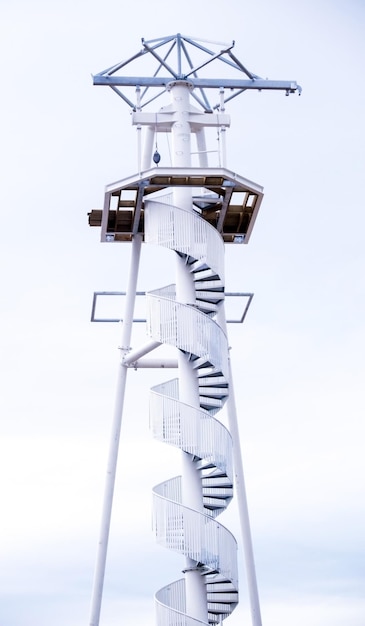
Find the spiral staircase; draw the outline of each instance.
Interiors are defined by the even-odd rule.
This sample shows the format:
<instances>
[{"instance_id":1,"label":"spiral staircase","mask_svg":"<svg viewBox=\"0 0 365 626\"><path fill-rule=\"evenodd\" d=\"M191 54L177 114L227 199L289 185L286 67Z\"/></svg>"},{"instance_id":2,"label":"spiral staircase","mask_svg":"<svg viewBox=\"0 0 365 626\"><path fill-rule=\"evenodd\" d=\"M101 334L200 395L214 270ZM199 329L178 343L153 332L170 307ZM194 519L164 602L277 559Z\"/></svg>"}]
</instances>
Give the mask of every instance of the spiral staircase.
<instances>
[{"instance_id":1,"label":"spiral staircase","mask_svg":"<svg viewBox=\"0 0 365 626\"><path fill-rule=\"evenodd\" d=\"M203 508L200 512L183 505L182 477L172 478L154 487L154 531L158 543L193 560L196 569L204 579L209 624L217 624L231 614L238 601L236 542L231 533L214 519L226 508L232 497L233 483L231 436L226 428L214 416L222 407L228 395L228 352L227 339L222 329L214 319L224 295L224 241L215 228L194 211L187 211L171 204L170 198L167 202L150 200L145 202L145 241L173 250L183 258L187 271L192 274L196 296L195 303L187 304L177 302L175 286L170 285L147 294L148 333L152 339L175 347L185 353L198 379L200 409L179 401L179 381L175 379L156 386L151 391L150 410L153 433L157 439L174 446L189 454L200 478ZM191 626L204 623L186 614L185 578L168 585L158 591L155 598L159 626Z\"/></svg>"}]
</instances>

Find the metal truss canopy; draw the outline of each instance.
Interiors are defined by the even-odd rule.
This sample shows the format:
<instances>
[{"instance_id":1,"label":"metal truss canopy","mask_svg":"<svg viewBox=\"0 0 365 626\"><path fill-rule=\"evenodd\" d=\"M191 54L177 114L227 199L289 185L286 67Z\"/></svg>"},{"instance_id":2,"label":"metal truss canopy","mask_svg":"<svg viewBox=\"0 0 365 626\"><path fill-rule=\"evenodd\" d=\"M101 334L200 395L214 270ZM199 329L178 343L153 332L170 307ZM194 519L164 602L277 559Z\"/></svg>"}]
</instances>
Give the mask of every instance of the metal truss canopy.
<instances>
[{"instance_id":1,"label":"metal truss canopy","mask_svg":"<svg viewBox=\"0 0 365 626\"><path fill-rule=\"evenodd\" d=\"M206 112L221 108L223 104L246 90L283 90L288 95L295 92L301 93L301 87L294 81L268 80L260 77L248 70L233 53L234 42L227 44L197 40L179 34L148 41L142 39L142 49L130 58L115 65L93 76L93 84L110 86L133 110L140 110L165 92L170 83L177 80L188 80L194 89L192 96ZM146 62L146 57L154 63L149 75L136 75L134 71L130 76L118 73L133 62L137 62L142 56ZM229 90L229 95L220 99L219 104L211 105L205 92L206 89ZM210 64L215 61L220 62L223 71L221 78L214 78L209 75ZM137 98L134 103L120 88L137 87ZM152 96L148 90L157 88L161 90ZM201 70L207 71L207 77L197 75ZM204 43L212 44L215 49L208 48ZM224 76L224 71L229 69L228 76Z\"/></svg>"},{"instance_id":2,"label":"metal truss canopy","mask_svg":"<svg viewBox=\"0 0 365 626\"><path fill-rule=\"evenodd\" d=\"M220 233L225 243L247 243L249 239L263 196L263 187L224 168L160 168L156 167L137 175L111 184L106 187L104 210L92 210L89 214L89 226L101 226L101 241L110 242L130 242L135 234L144 234L144 201L148 199L163 200L175 187L187 187L192 189L192 198L194 210ZM172 198L166 201L173 205ZM151 196L157 192L159 196Z\"/></svg>"}]
</instances>

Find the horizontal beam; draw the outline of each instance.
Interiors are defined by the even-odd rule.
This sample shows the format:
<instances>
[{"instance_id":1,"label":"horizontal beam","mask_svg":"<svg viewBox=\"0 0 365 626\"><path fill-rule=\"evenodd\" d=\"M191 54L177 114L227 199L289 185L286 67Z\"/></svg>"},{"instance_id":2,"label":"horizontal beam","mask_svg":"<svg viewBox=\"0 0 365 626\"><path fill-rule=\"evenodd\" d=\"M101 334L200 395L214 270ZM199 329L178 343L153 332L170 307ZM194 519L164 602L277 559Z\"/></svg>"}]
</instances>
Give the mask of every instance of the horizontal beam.
<instances>
[{"instance_id":1,"label":"horizontal beam","mask_svg":"<svg viewBox=\"0 0 365 626\"><path fill-rule=\"evenodd\" d=\"M142 357L155 349L161 345L161 342L151 340L150 342L139 348L129 352L123 356L122 360L122 364L126 366L130 366L136 362Z\"/></svg>"},{"instance_id":2,"label":"horizontal beam","mask_svg":"<svg viewBox=\"0 0 365 626\"><path fill-rule=\"evenodd\" d=\"M190 77L186 80L196 88L218 88L237 89L244 90L248 89L265 90L282 90L292 92L298 91L301 92L300 86L294 81L280 81L261 79L261 78L249 80L235 79L218 79ZM98 74L93 77L93 85L119 86L124 87L132 86L149 87L166 87L167 85L176 81L173 77L145 77L107 76ZM185 80L183 76L180 80Z\"/></svg>"},{"instance_id":3,"label":"horizontal beam","mask_svg":"<svg viewBox=\"0 0 365 626\"><path fill-rule=\"evenodd\" d=\"M128 366L134 369L147 368L152 369L150 368L158 369L156 368L165 369L171 369L178 368L178 363L177 359L168 358L155 359L143 357L143 358L129 364L128 362Z\"/></svg>"},{"instance_id":4,"label":"horizontal beam","mask_svg":"<svg viewBox=\"0 0 365 626\"><path fill-rule=\"evenodd\" d=\"M148 359L144 356L162 344L152 340L140 348L129 352L123 357L123 364L128 367L133 366L138 362L138 367L177 367L177 361L170 359ZM229 319L226 319L226 323L243 323L249 307L253 298L254 294L249 292L225 292L225 299L236 298L248 298L243 309L238 311L238 317ZM126 297L126 291L102 291L94 292L92 308L91 322L110 322L119 323L124 321L119 318L95 318L95 311L98 297L103 296L119 296ZM137 291L135 296L146 296L146 291ZM133 319L133 322L142 322L146 323L146 318ZM161 365L162 361L165 364Z\"/></svg>"},{"instance_id":5,"label":"horizontal beam","mask_svg":"<svg viewBox=\"0 0 365 626\"><path fill-rule=\"evenodd\" d=\"M164 112L154 113L136 111L132 115L132 125L145 125L153 127L155 131L166 132L170 131L175 121L175 114L168 111ZM197 131L201 127L230 127L230 116L226 114L217 113L213 116L209 113L189 113L187 120L191 126L191 129Z\"/></svg>"}]
</instances>

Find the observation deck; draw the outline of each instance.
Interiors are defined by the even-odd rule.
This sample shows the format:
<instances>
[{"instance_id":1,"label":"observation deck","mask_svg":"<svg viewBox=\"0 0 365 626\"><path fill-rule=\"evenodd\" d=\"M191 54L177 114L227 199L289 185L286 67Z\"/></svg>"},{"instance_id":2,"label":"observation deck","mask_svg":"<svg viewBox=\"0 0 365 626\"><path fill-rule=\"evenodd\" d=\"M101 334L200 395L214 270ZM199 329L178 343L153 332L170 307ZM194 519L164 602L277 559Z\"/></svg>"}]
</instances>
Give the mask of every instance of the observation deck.
<instances>
[{"instance_id":1,"label":"observation deck","mask_svg":"<svg viewBox=\"0 0 365 626\"><path fill-rule=\"evenodd\" d=\"M135 234L142 234L144 240L144 201L153 199L173 205L173 190L179 187L192 188L193 209L220 233L225 243L248 243L263 196L263 187L224 168L179 168L173 167L167 168L155 167L141 173L108 185L105 190L104 209L93 209L89 214L89 225L101 227L101 242L130 242Z\"/></svg>"}]
</instances>

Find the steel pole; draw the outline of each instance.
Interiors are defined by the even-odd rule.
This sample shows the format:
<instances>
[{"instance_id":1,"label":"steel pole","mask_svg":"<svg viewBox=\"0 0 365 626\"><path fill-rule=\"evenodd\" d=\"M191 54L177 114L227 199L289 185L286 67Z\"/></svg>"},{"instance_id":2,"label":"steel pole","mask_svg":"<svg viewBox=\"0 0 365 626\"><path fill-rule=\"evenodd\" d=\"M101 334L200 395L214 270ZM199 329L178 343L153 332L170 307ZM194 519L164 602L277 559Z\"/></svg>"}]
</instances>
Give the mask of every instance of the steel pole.
<instances>
[{"instance_id":1,"label":"steel pole","mask_svg":"<svg viewBox=\"0 0 365 626\"><path fill-rule=\"evenodd\" d=\"M175 120L172 126L172 163L173 167L191 168L191 129L189 121L191 85L185 81L177 81L169 87L171 95L172 107L175 114ZM206 623L208 618L205 585L200 572L196 570L196 562L186 556L185 584L186 590L186 611L191 617ZM183 505L198 511L203 511L203 504L200 478L194 464L192 455L183 451L182 456L182 489ZM199 391L197 377L187 355L180 350L178 354L179 376L179 400L197 408L200 406L199 399ZM194 304L196 300L194 281L183 258L177 255L177 265L176 292L177 300L186 304ZM174 188L174 201L178 207L192 212L192 192L189 187L185 188Z\"/></svg>"},{"instance_id":2,"label":"steel pole","mask_svg":"<svg viewBox=\"0 0 365 626\"><path fill-rule=\"evenodd\" d=\"M132 242L132 257L127 291L124 317L121 340L121 358L118 368L115 404L105 482L104 496L97 554L95 567L90 616L90 626L99 626L108 544L116 473L123 408L128 367L123 362L123 356L128 353L130 346L139 265L142 238L141 235L135 235Z\"/></svg>"},{"instance_id":3,"label":"steel pole","mask_svg":"<svg viewBox=\"0 0 365 626\"><path fill-rule=\"evenodd\" d=\"M237 500L238 504L244 553L246 571L250 603L252 626L262 626L259 598L255 568L251 533L247 499L240 442L235 398L232 375L231 362L230 358L228 359L229 365L230 393L227 403L228 422L233 441L233 453Z\"/></svg>"},{"instance_id":4,"label":"steel pole","mask_svg":"<svg viewBox=\"0 0 365 626\"><path fill-rule=\"evenodd\" d=\"M228 358L229 378L229 395L226 403L228 419L228 425L232 438L233 448L234 475L241 530L246 573L249 595L252 626L262 626L260 606L254 559L248 507L244 475L236 406L231 363L230 355ZM223 302L219 309L217 320L220 325L227 335L227 329L224 305Z\"/></svg>"},{"instance_id":5,"label":"steel pole","mask_svg":"<svg viewBox=\"0 0 365 626\"><path fill-rule=\"evenodd\" d=\"M142 172L150 168L152 163L153 144L155 139L155 129L148 126L145 131L145 138L143 155L142 162Z\"/></svg>"},{"instance_id":6,"label":"steel pole","mask_svg":"<svg viewBox=\"0 0 365 626\"><path fill-rule=\"evenodd\" d=\"M205 136L205 130L206 129L202 128L196 131L196 135L197 145L199 156L199 166L202 168L207 168L208 166L208 159Z\"/></svg>"}]
</instances>

